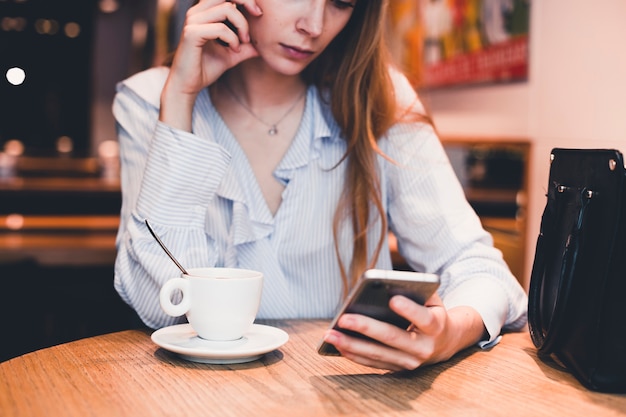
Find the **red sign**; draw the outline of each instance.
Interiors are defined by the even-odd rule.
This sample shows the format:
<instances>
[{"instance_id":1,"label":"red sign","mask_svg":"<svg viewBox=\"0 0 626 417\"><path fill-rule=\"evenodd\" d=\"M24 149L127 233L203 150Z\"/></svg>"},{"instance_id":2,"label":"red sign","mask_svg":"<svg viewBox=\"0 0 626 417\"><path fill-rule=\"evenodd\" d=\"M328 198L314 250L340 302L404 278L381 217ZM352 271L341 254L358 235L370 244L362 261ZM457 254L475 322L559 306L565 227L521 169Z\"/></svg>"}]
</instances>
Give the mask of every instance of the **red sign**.
<instances>
[{"instance_id":1,"label":"red sign","mask_svg":"<svg viewBox=\"0 0 626 417\"><path fill-rule=\"evenodd\" d=\"M530 12L531 0L390 0L389 42L392 53L414 85L421 88L434 88L482 83L521 81L528 78Z\"/></svg>"},{"instance_id":2,"label":"red sign","mask_svg":"<svg viewBox=\"0 0 626 417\"><path fill-rule=\"evenodd\" d=\"M528 72L528 35L522 35L503 42L491 45L487 48L472 53L460 54L449 59L425 66L423 74L423 86L428 88L445 86L449 85L488 82L504 82L527 79Z\"/></svg>"}]
</instances>

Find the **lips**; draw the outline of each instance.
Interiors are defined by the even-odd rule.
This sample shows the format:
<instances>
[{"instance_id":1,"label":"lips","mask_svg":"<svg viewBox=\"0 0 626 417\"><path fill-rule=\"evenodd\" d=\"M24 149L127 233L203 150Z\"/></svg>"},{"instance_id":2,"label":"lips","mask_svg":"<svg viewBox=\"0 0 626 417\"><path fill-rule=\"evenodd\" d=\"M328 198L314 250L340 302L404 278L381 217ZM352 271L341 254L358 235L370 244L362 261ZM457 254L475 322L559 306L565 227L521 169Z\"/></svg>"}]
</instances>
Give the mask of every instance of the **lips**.
<instances>
[{"instance_id":1,"label":"lips","mask_svg":"<svg viewBox=\"0 0 626 417\"><path fill-rule=\"evenodd\" d=\"M297 59L307 59L311 57L314 53L312 50L300 48L295 46L290 45L280 44L286 53L290 58Z\"/></svg>"}]
</instances>

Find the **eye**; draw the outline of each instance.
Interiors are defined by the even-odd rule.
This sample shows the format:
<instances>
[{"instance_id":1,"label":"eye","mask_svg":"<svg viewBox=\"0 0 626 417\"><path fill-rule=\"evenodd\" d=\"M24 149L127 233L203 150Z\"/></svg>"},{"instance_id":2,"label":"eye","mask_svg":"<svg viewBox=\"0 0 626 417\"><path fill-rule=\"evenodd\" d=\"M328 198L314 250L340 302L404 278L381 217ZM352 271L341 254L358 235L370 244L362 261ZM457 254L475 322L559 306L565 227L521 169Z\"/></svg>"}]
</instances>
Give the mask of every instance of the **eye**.
<instances>
[{"instance_id":1,"label":"eye","mask_svg":"<svg viewBox=\"0 0 626 417\"><path fill-rule=\"evenodd\" d=\"M332 0L332 2L337 8L342 9L354 8L355 6L355 1L348 1L336 0Z\"/></svg>"}]
</instances>

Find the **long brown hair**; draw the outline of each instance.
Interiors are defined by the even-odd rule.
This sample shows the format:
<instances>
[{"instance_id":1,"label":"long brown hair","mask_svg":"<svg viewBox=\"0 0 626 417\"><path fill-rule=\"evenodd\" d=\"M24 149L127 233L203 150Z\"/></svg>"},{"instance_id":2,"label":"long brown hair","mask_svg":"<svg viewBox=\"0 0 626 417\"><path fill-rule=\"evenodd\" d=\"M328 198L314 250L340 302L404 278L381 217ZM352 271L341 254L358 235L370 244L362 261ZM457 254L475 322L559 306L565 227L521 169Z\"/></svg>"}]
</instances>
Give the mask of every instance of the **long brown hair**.
<instances>
[{"instance_id":1,"label":"long brown hair","mask_svg":"<svg viewBox=\"0 0 626 417\"><path fill-rule=\"evenodd\" d=\"M347 149L343 159L347 164L346 192L342 194L335 216L333 225L335 248L339 262L345 291L351 287L364 271L375 264L387 236L386 214L383 206L376 160L382 153L377 144L378 139L397 121L397 109L394 91L389 71L391 61L384 37L388 0L358 0L352 15L347 25L320 56L303 73L304 80L330 92L330 106L334 116L341 128L347 144ZM341 259L338 246L338 235L340 226L346 218L351 221L354 238L353 255L347 270ZM380 236L371 259L368 259L368 246L367 233L376 215L380 220Z\"/></svg>"},{"instance_id":2,"label":"long brown hair","mask_svg":"<svg viewBox=\"0 0 626 417\"><path fill-rule=\"evenodd\" d=\"M346 192L342 194L334 217L333 228L335 249L340 267L344 293L353 286L363 272L375 264L387 236L387 221L381 195L380 183L377 167L377 155L385 156L376 144L379 139L400 117L407 117L406 113L399 116L392 82L389 73L391 60L384 35L387 16L388 0L357 0L352 16L346 26L319 57L303 71L302 76L305 83L316 85L320 91L330 91L330 106L334 117L341 128L347 144L347 150L340 162L347 162ZM351 221L354 238L352 258L348 268L343 264L338 245L338 235L341 224L347 219ZM367 233L377 216L380 220L380 236L371 259L368 259L368 244ZM427 115L411 114L411 118L431 123ZM166 60L165 65L171 65L173 53ZM375 209L373 217L371 208Z\"/></svg>"}]
</instances>

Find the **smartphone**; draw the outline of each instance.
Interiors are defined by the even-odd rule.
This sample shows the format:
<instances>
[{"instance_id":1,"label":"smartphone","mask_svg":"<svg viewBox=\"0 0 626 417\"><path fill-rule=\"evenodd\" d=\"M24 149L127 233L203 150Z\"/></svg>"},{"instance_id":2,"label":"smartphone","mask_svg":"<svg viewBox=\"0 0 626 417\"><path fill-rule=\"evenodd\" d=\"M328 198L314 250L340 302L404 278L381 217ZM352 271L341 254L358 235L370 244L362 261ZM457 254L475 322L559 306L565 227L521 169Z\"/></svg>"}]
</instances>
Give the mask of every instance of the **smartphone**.
<instances>
[{"instance_id":1,"label":"smartphone","mask_svg":"<svg viewBox=\"0 0 626 417\"><path fill-rule=\"evenodd\" d=\"M436 291L440 283L440 278L436 274L405 271L370 269L365 272L354 289L350 293L329 327L353 336L368 339L365 335L351 331L342 329L336 325L341 315L347 313L362 314L394 325L404 329L409 328L410 322L392 311L389 306L389 300L396 295L402 295L420 304L424 304L427 299ZM333 345L322 341L318 347L318 353L322 355L335 356L341 355Z\"/></svg>"}]
</instances>

